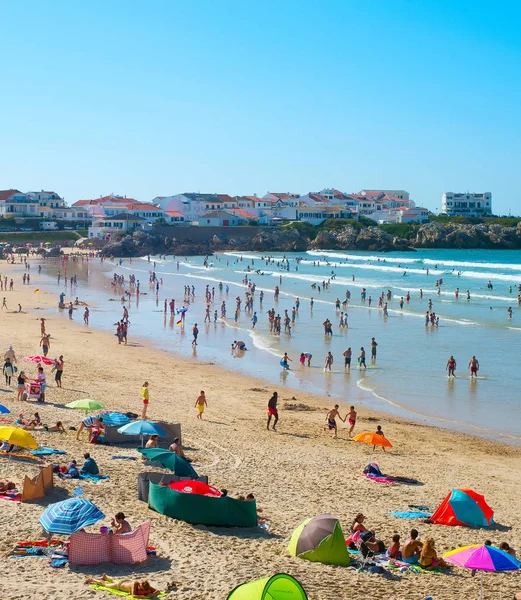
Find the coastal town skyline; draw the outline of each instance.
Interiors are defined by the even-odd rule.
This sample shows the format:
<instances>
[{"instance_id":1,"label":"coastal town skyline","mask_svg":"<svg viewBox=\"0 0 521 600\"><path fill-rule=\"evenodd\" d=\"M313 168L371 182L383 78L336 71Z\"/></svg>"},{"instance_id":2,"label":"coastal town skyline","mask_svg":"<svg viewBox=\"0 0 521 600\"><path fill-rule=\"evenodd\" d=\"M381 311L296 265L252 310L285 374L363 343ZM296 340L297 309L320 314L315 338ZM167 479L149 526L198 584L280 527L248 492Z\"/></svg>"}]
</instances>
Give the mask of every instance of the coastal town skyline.
<instances>
[{"instance_id":1,"label":"coastal town skyline","mask_svg":"<svg viewBox=\"0 0 521 600\"><path fill-rule=\"evenodd\" d=\"M515 26L519 5L502 12L483 5L478 12L469 2L408 7L406 3L366 5L330 1L321 11L309 4L246 6L231 1L229 12L209 3L186 5L159 1L131 8L117 0L96 9L57 2L48 7L32 1L2 7L3 21L10 24L1 39L3 80L12 92L0 94L0 114L4 115L0 153L0 187L26 190L58 187L68 202L113 191L148 200L157 194L194 190L263 195L268 189L306 191L333 185L347 192L365 187L409 189L417 202L435 212L441 208L442 191L493 191L496 214L517 213L521 85L509 75L518 71L521 61ZM41 43L41 30L60 32ZM24 30L24 42L20 45L17 31ZM508 93L491 93L502 89L508 80Z\"/></svg>"}]
</instances>

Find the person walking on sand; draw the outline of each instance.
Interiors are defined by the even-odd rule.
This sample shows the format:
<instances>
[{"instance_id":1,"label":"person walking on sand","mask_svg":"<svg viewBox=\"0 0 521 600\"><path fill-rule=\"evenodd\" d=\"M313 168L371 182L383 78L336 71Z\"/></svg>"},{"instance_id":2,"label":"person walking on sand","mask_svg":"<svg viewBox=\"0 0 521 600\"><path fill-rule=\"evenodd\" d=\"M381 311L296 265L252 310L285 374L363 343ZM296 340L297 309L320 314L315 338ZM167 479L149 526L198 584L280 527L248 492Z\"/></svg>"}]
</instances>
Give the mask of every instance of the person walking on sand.
<instances>
[{"instance_id":1,"label":"person walking on sand","mask_svg":"<svg viewBox=\"0 0 521 600\"><path fill-rule=\"evenodd\" d=\"M63 355L60 355L58 359L55 359L55 369L56 367L55 379L57 386L57 387L62 388L62 385L61 380L63 372L64 366L64 360Z\"/></svg>"},{"instance_id":2,"label":"person walking on sand","mask_svg":"<svg viewBox=\"0 0 521 600\"><path fill-rule=\"evenodd\" d=\"M270 423L272 417L274 417L273 428L272 426L273 431L276 431L276 427L278 420L278 411L277 407L278 397L278 393L274 392L272 396L268 402L268 413L267 426L267 430L269 430Z\"/></svg>"},{"instance_id":3,"label":"person walking on sand","mask_svg":"<svg viewBox=\"0 0 521 600\"><path fill-rule=\"evenodd\" d=\"M354 428L356 424L357 413L354 408L354 406L351 406L349 412L344 419L344 423L347 418L349 418L349 422L350 428L348 432L349 437L352 437L352 434L354 430Z\"/></svg>"},{"instance_id":4,"label":"person walking on sand","mask_svg":"<svg viewBox=\"0 0 521 600\"><path fill-rule=\"evenodd\" d=\"M142 398L143 402L142 415L142 420L145 420L146 418L147 409L149 404L149 385L148 381L145 381L142 388L141 393Z\"/></svg>"},{"instance_id":5,"label":"person walking on sand","mask_svg":"<svg viewBox=\"0 0 521 600\"><path fill-rule=\"evenodd\" d=\"M8 310L8 307L6 303L6 297L3 297L2 305L1 308L4 309L4 308Z\"/></svg>"},{"instance_id":6,"label":"person walking on sand","mask_svg":"<svg viewBox=\"0 0 521 600\"><path fill-rule=\"evenodd\" d=\"M40 321L41 330L41 334L42 336L46 334L45 318L41 318Z\"/></svg>"},{"instance_id":7,"label":"person walking on sand","mask_svg":"<svg viewBox=\"0 0 521 600\"><path fill-rule=\"evenodd\" d=\"M364 347L361 347L360 352L360 356L358 357L359 367L360 369L363 365L365 371L367 369L366 362L366 357Z\"/></svg>"},{"instance_id":8,"label":"person walking on sand","mask_svg":"<svg viewBox=\"0 0 521 600\"><path fill-rule=\"evenodd\" d=\"M196 401L195 406L198 410L197 418L201 420L202 420L203 414L206 406L207 407L208 406L204 391L201 391Z\"/></svg>"},{"instance_id":9,"label":"person walking on sand","mask_svg":"<svg viewBox=\"0 0 521 600\"><path fill-rule=\"evenodd\" d=\"M476 377L479 369L479 362L474 355L470 360L468 365L470 370L470 374L471 378Z\"/></svg>"},{"instance_id":10,"label":"person walking on sand","mask_svg":"<svg viewBox=\"0 0 521 600\"><path fill-rule=\"evenodd\" d=\"M446 369L447 371L448 369L448 377L450 378L451 376L455 377L455 374L456 362L452 354L447 362Z\"/></svg>"},{"instance_id":11,"label":"person walking on sand","mask_svg":"<svg viewBox=\"0 0 521 600\"><path fill-rule=\"evenodd\" d=\"M89 316L90 312L88 308L89 307L85 307L83 318L84 318L84 324L89 325Z\"/></svg>"},{"instance_id":12,"label":"person walking on sand","mask_svg":"<svg viewBox=\"0 0 521 600\"><path fill-rule=\"evenodd\" d=\"M45 334L41 337L40 344L42 348L43 355L46 357L48 353L51 344L50 342L50 338L49 334Z\"/></svg>"},{"instance_id":13,"label":"person walking on sand","mask_svg":"<svg viewBox=\"0 0 521 600\"><path fill-rule=\"evenodd\" d=\"M337 417L341 420L345 422L345 419L342 419L339 412L339 406L337 403L332 410L328 411L326 416L327 426L330 431L333 430L333 438L337 438L337 426L336 419Z\"/></svg>"},{"instance_id":14,"label":"person walking on sand","mask_svg":"<svg viewBox=\"0 0 521 600\"><path fill-rule=\"evenodd\" d=\"M192 330L193 335L192 346L196 346L197 344L197 339L199 331L197 325L197 323L195 323Z\"/></svg>"}]
</instances>

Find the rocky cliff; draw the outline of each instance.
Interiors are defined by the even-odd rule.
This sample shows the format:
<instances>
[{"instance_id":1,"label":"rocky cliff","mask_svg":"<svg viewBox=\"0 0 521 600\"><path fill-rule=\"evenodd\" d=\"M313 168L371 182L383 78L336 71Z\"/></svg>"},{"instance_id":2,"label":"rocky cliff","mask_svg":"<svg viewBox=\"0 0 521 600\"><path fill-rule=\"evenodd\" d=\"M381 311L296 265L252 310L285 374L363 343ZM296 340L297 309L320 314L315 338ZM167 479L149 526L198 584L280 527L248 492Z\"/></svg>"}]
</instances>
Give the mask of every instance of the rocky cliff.
<instances>
[{"instance_id":1,"label":"rocky cliff","mask_svg":"<svg viewBox=\"0 0 521 600\"><path fill-rule=\"evenodd\" d=\"M413 250L417 248L434 248L471 249L475 248L494 249L521 249L521 222L516 228L497 225L477 225L429 223L420 227L412 239L405 239L395 236L376 227L359 228L351 225L332 231L320 230L313 239L293 228L259 229L257 234L246 236L234 235L233 227L229 229L229 235L215 235L207 241L196 241L189 238L179 241L175 239L175 228L172 228L172 237L152 234L139 231L121 238L106 245L102 253L107 256L140 256L148 254L202 255L211 254L215 251L233 250L244 251L250 250L262 252L300 252L312 249L364 250L385 252L396 250Z\"/></svg>"}]
</instances>

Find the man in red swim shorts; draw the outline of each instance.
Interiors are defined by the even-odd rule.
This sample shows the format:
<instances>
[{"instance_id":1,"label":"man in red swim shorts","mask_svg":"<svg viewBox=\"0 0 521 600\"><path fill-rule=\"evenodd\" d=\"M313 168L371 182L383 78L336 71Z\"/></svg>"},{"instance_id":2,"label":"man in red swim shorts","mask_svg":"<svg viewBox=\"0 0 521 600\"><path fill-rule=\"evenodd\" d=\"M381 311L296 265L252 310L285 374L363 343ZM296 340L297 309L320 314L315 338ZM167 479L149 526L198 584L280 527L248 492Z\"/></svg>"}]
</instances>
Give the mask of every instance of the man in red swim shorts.
<instances>
[{"instance_id":1,"label":"man in red swim shorts","mask_svg":"<svg viewBox=\"0 0 521 600\"><path fill-rule=\"evenodd\" d=\"M277 409L278 393L274 392L272 396L268 402L268 411L267 429L268 431L272 417L274 417L274 421L272 429L276 432L276 425L278 421L278 411Z\"/></svg>"},{"instance_id":2,"label":"man in red swim shorts","mask_svg":"<svg viewBox=\"0 0 521 600\"><path fill-rule=\"evenodd\" d=\"M475 356L472 356L471 360L469 361L469 365L468 365L470 369L471 377L477 377L477 375L479 368L479 363Z\"/></svg>"}]
</instances>

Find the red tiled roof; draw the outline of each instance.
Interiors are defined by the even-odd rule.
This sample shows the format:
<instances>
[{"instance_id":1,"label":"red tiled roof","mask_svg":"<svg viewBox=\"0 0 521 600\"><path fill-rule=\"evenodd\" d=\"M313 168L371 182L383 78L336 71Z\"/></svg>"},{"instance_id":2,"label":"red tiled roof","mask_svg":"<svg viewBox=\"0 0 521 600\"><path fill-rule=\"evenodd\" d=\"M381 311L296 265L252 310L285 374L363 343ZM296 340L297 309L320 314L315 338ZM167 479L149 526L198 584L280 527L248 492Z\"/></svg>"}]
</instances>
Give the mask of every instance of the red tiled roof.
<instances>
[{"instance_id":1,"label":"red tiled roof","mask_svg":"<svg viewBox=\"0 0 521 600\"><path fill-rule=\"evenodd\" d=\"M124 197L113 195L109 195L107 196L94 199L82 199L77 201L71 206L97 205L109 203L121 204L134 203L139 203L139 201L133 198L129 197Z\"/></svg>"},{"instance_id":2,"label":"red tiled roof","mask_svg":"<svg viewBox=\"0 0 521 600\"><path fill-rule=\"evenodd\" d=\"M166 211L166 214L169 216L173 217L177 216L184 217L184 214L180 212L176 211Z\"/></svg>"},{"instance_id":3,"label":"red tiled roof","mask_svg":"<svg viewBox=\"0 0 521 600\"><path fill-rule=\"evenodd\" d=\"M256 215L252 214L241 208L231 208L226 210L247 219L256 219L257 217Z\"/></svg>"},{"instance_id":4,"label":"red tiled roof","mask_svg":"<svg viewBox=\"0 0 521 600\"><path fill-rule=\"evenodd\" d=\"M216 194L217 198L223 202L236 202L236 200L227 194Z\"/></svg>"},{"instance_id":5,"label":"red tiled roof","mask_svg":"<svg viewBox=\"0 0 521 600\"><path fill-rule=\"evenodd\" d=\"M160 208L152 204L146 203L142 203L136 202L138 203L131 203L127 204L127 208L130 210L145 211L149 210L150 211L158 211L163 212L163 209Z\"/></svg>"},{"instance_id":6,"label":"red tiled roof","mask_svg":"<svg viewBox=\"0 0 521 600\"><path fill-rule=\"evenodd\" d=\"M13 195L17 193L21 193L19 190L15 189L11 189L7 190L0 190L0 201L4 201L7 200Z\"/></svg>"},{"instance_id":7,"label":"red tiled roof","mask_svg":"<svg viewBox=\"0 0 521 600\"><path fill-rule=\"evenodd\" d=\"M284 200L291 199L291 196L287 193L282 193L268 192L268 194L272 195L278 198L279 199Z\"/></svg>"}]
</instances>

